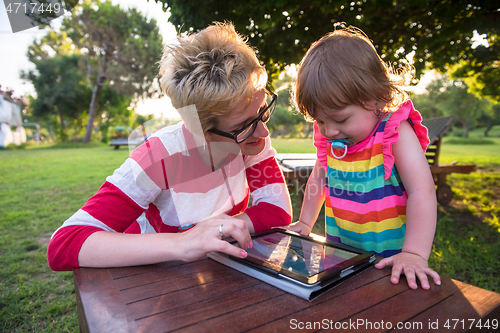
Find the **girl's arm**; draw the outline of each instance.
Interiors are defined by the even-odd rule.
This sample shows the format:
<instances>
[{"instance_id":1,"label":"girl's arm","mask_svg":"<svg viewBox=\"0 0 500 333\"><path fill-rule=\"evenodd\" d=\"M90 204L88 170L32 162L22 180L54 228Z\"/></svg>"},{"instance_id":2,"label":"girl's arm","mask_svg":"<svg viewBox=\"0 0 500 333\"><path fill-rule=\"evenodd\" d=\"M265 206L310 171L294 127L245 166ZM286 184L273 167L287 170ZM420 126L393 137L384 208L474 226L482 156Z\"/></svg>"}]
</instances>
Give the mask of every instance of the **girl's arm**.
<instances>
[{"instance_id":1,"label":"girl's arm","mask_svg":"<svg viewBox=\"0 0 500 333\"><path fill-rule=\"evenodd\" d=\"M317 160L313 170L308 180L305 192L299 221L286 228L286 229L300 233L305 235L309 235L317 219L325 199L325 180L326 174L319 160Z\"/></svg>"},{"instance_id":2,"label":"girl's arm","mask_svg":"<svg viewBox=\"0 0 500 333\"><path fill-rule=\"evenodd\" d=\"M391 281L396 284L399 280L401 273L405 273L409 286L413 289L417 289L416 276L424 289L430 289L427 275L431 276L436 284L440 284L439 274L428 267L427 263L431 250L436 227L437 211L437 205L434 181L428 163L417 138L410 124L405 121L400 124L398 142L393 145L393 153L397 169L408 196L406 215L406 235L401 253L386 259L381 260L375 267L380 268L393 265Z\"/></svg>"}]
</instances>

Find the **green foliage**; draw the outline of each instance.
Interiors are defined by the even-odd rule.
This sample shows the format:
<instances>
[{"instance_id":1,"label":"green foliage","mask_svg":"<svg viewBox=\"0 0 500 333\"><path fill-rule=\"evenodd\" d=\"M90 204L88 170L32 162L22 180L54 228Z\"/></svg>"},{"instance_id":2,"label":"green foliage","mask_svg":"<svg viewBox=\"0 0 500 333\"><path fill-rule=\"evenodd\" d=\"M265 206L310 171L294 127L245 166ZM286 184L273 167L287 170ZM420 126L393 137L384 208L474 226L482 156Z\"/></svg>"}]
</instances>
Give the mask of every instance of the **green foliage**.
<instances>
[{"instance_id":1,"label":"green foliage","mask_svg":"<svg viewBox=\"0 0 500 333\"><path fill-rule=\"evenodd\" d=\"M303 116L300 114L294 113L286 106L280 104L276 106L276 107L271 119L267 124L270 131L273 137L282 136L287 136L292 134L290 133L297 133L296 126L304 120Z\"/></svg>"},{"instance_id":2,"label":"green foliage","mask_svg":"<svg viewBox=\"0 0 500 333\"><path fill-rule=\"evenodd\" d=\"M78 50L88 56L91 69L87 73L91 78L93 85L102 84L108 84L114 91L129 96L137 95L145 97L158 92L152 88L152 84L157 74L157 63L161 56L162 50L162 38L156 23L154 19L147 19L134 8L124 11L118 5L114 5L109 1L102 1L96 0L91 2L86 2L74 12L72 17L63 19L62 29Z\"/></svg>"},{"instance_id":3,"label":"green foliage","mask_svg":"<svg viewBox=\"0 0 500 333\"><path fill-rule=\"evenodd\" d=\"M107 141L107 129L112 121L129 122L131 112L128 108L130 101L158 94L155 83L158 69L157 64L162 52L162 39L155 20L143 17L136 9L124 10L108 1L93 0L95 1L85 1L74 9L72 15L63 19L61 31L49 31L39 42L35 41L29 49L28 56L32 62L41 64L35 74L40 81L50 82L49 76L41 67L47 63L52 64L56 59L79 58L68 75L78 76L78 82L61 76L60 82L68 92L67 97L81 91L80 86L86 85L85 102L74 103L74 112L78 111L78 115L69 115L70 121L75 128L74 134L79 136L85 123L84 114L88 120L84 141L89 142L95 125L101 133L102 140ZM53 65L55 71L64 73L64 67L60 62ZM47 109L57 109L54 103L49 103ZM39 98L46 95L37 91ZM36 101L34 105L46 103ZM50 96L59 92L50 92Z\"/></svg>"},{"instance_id":4,"label":"green foliage","mask_svg":"<svg viewBox=\"0 0 500 333\"><path fill-rule=\"evenodd\" d=\"M273 138L278 137L284 137L295 138L299 137L306 138L313 134L313 124L306 121L303 116L292 105L290 91L293 77L283 72L278 79L271 85L277 87L276 91L278 95L278 99L276 108L270 120L267 125Z\"/></svg>"},{"instance_id":5,"label":"green foliage","mask_svg":"<svg viewBox=\"0 0 500 333\"><path fill-rule=\"evenodd\" d=\"M468 137L469 131L477 126L480 122L493 125L495 124L494 118L497 117L494 111L495 105L487 98L481 98L474 94L469 92L467 84L461 79L450 80L444 75L440 75L427 86L427 93L412 96L413 103L422 114L424 118L430 118L440 116L446 116L450 115L454 116L454 120L459 123L464 132L464 137Z\"/></svg>"},{"instance_id":6,"label":"green foliage","mask_svg":"<svg viewBox=\"0 0 500 333\"><path fill-rule=\"evenodd\" d=\"M434 99L439 98L439 107L444 111L446 115L453 115L458 122L460 122L465 131L465 137L468 137L469 130L475 126L477 122L477 120L491 104L488 100L479 98L472 94L468 93L467 89L468 89L464 82L460 80L453 80L448 88L438 96L433 96Z\"/></svg>"},{"instance_id":7,"label":"green foliage","mask_svg":"<svg viewBox=\"0 0 500 333\"><path fill-rule=\"evenodd\" d=\"M494 104L491 108L487 110L479 117L478 122L481 125L485 128L484 132L484 136L487 137L494 126L499 125L500 125L500 103L496 103L498 104Z\"/></svg>"},{"instance_id":8,"label":"green foliage","mask_svg":"<svg viewBox=\"0 0 500 333\"><path fill-rule=\"evenodd\" d=\"M26 14L30 19L31 22L37 22L33 25L37 25L40 29L50 25L52 21L48 21L49 19L53 19L57 17L58 13L54 10L46 10L44 11L27 11ZM78 4L78 0L61 0L57 2L63 7L60 9L64 9L64 12L69 12ZM39 0L38 3L46 5L50 4L50 0ZM56 3L51 3L54 4Z\"/></svg>"},{"instance_id":9,"label":"green foliage","mask_svg":"<svg viewBox=\"0 0 500 333\"><path fill-rule=\"evenodd\" d=\"M58 138L62 141L68 140L67 128L67 124L71 124L72 120L80 118L86 110L87 101L90 99L91 93L85 81L85 76L78 66L82 56L76 54L68 55L56 55L52 57L42 57L38 58L34 56L35 52L34 50L30 57L37 68L21 75L23 79L31 81L37 93L37 99L31 98L29 105L32 116L45 120L49 120L57 125Z\"/></svg>"},{"instance_id":10,"label":"green foliage","mask_svg":"<svg viewBox=\"0 0 500 333\"><path fill-rule=\"evenodd\" d=\"M107 143L109 140L109 127L118 125L129 126L132 118L132 111L129 107L131 102L130 96L119 94L113 90L106 87L101 93L98 108L96 115L99 120L99 123L95 130L101 133L101 141Z\"/></svg>"},{"instance_id":11,"label":"green foliage","mask_svg":"<svg viewBox=\"0 0 500 333\"><path fill-rule=\"evenodd\" d=\"M104 2L97 0L93 2L84 3L78 11L79 15L72 19L63 20L63 27L76 47L88 55L87 72L89 84L92 91L92 98L90 102L87 127L84 142L88 142L91 136L96 109L102 88L106 86L118 93L128 96L136 97L140 96L145 97L156 93L153 83L157 74L157 63L161 56L162 44L162 38L155 20L148 20L144 17L134 8L125 12L117 5L113 5L109 0Z\"/></svg>"},{"instance_id":12,"label":"green foliage","mask_svg":"<svg viewBox=\"0 0 500 333\"><path fill-rule=\"evenodd\" d=\"M22 143L21 145L9 144L6 147L2 146L1 145L0 150L20 150L25 149L30 145L27 143Z\"/></svg>"},{"instance_id":13,"label":"green foliage","mask_svg":"<svg viewBox=\"0 0 500 333\"><path fill-rule=\"evenodd\" d=\"M404 57L414 51L415 66L418 74L427 67L439 69L445 71L448 66L461 60L468 61L471 65L470 70L479 73L487 73L489 78L498 80L500 70L498 66L499 43L498 34L499 2L492 0L472 1L460 0L414 1L410 0L396 1L355 1L332 0L327 2L320 0L305 1L295 0L244 1L192 0L154 0L163 3L165 10L169 9L171 13L170 21L184 31L202 29L214 21L232 21L240 33L248 35L251 44L259 50L261 59L273 79L289 64L298 63L312 43L337 27L341 22L358 27L367 33L376 46L379 53L391 64L403 64L408 60ZM472 39L474 29L480 34L487 34L489 47L478 47L472 50ZM498 97L499 83L491 86Z\"/></svg>"},{"instance_id":14,"label":"green foliage","mask_svg":"<svg viewBox=\"0 0 500 333\"><path fill-rule=\"evenodd\" d=\"M460 138L451 138L453 139L449 139L445 140L446 144L459 145L494 145L496 141L485 139L480 139Z\"/></svg>"}]
</instances>

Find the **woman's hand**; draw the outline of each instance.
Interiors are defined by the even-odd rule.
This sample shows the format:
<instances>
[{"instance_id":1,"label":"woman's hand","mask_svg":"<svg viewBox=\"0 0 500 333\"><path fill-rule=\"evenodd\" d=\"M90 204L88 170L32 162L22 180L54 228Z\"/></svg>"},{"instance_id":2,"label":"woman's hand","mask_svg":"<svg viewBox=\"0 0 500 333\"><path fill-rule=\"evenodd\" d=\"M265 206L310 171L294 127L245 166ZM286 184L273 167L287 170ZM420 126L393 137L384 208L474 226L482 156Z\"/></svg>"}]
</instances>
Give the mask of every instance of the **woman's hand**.
<instances>
[{"instance_id":1,"label":"woman's hand","mask_svg":"<svg viewBox=\"0 0 500 333\"><path fill-rule=\"evenodd\" d=\"M394 285L399 283L400 275L403 273L406 277L408 284L411 289L417 289L418 287L416 280L416 276L419 279L423 289L429 290L430 287L427 275L432 277L436 285L440 285L441 283L440 277L438 273L428 267L427 261L419 255L407 252L402 252L393 256L383 259L375 265L376 268L381 269L387 266L393 266L392 271L391 281Z\"/></svg>"},{"instance_id":2,"label":"woman's hand","mask_svg":"<svg viewBox=\"0 0 500 333\"><path fill-rule=\"evenodd\" d=\"M245 258L248 254L242 249L250 248L253 246L250 234L245 221L237 218L223 214L200 222L193 228L183 233L179 234L179 246L181 246L183 253L182 257L184 261L194 261L204 256L208 253L214 251L222 252L240 258ZM222 238L231 237L238 242L238 247L233 245L222 239ZM222 231L222 237L220 231Z\"/></svg>"},{"instance_id":3,"label":"woman's hand","mask_svg":"<svg viewBox=\"0 0 500 333\"><path fill-rule=\"evenodd\" d=\"M291 224L287 226L283 226L277 227L276 228L288 230L293 231L299 233L303 235L309 235L311 231L312 228L307 224L306 223L301 221L297 221L297 222Z\"/></svg>"}]
</instances>

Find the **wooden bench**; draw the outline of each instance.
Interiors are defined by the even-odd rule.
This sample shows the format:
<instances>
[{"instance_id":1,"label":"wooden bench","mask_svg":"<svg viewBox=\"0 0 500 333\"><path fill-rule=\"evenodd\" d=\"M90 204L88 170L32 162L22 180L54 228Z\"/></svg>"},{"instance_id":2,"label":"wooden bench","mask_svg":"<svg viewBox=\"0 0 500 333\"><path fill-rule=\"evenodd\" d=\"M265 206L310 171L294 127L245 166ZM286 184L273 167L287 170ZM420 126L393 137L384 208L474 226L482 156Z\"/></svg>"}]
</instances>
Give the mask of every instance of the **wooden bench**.
<instances>
[{"instance_id":1,"label":"wooden bench","mask_svg":"<svg viewBox=\"0 0 500 333\"><path fill-rule=\"evenodd\" d=\"M452 197L451 187L446 182L446 175L453 173L469 173L476 170L476 165L472 164L463 165L459 165L455 162L448 164L438 164L442 136L450 129L453 118L452 116L427 119L422 122L428 129L430 144L425 154L431 170L436 186L437 199L440 204L445 205L451 201ZM314 167L316 160L316 154L277 154L276 158L291 190L298 190L303 195L307 181Z\"/></svg>"},{"instance_id":2,"label":"wooden bench","mask_svg":"<svg viewBox=\"0 0 500 333\"><path fill-rule=\"evenodd\" d=\"M449 203L452 199L452 191L450 186L446 182L446 175L453 173L470 173L476 170L476 165L472 164L462 165L457 165L457 161L447 164L438 164L442 136L450 129L453 118L451 115L446 117L433 118L422 121L422 124L428 128L430 143L426 153L426 157L431 169L432 174L437 187L437 199L440 204L445 205Z\"/></svg>"},{"instance_id":3,"label":"wooden bench","mask_svg":"<svg viewBox=\"0 0 500 333\"><path fill-rule=\"evenodd\" d=\"M134 149L137 145L138 146L144 142L144 139L135 139L119 138L121 139L116 139L110 142L109 144L110 146L114 146L115 151L116 150L120 148L120 146L134 146Z\"/></svg>"}]
</instances>

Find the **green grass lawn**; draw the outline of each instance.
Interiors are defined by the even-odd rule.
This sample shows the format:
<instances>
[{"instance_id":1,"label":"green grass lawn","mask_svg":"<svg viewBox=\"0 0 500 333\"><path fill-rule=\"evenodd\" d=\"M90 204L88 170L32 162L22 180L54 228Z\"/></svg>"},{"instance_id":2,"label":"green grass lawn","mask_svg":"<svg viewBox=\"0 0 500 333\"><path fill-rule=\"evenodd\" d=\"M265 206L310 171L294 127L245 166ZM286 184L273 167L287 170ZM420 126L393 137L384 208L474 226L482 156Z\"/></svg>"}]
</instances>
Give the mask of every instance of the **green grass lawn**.
<instances>
[{"instance_id":1,"label":"green grass lawn","mask_svg":"<svg viewBox=\"0 0 500 333\"><path fill-rule=\"evenodd\" d=\"M75 296L71 272L52 272L46 262L46 250L51 234L91 196L111 173L128 157L128 149L114 150L107 146L59 149L48 146L27 146L26 149L0 150L0 241L0 331L11 332L45 331L58 332L79 332ZM454 193L454 199L448 207L439 207L439 220L430 265L443 275L487 289L499 292L500 225L499 218L500 178L500 139L494 138L494 144L477 146L443 144L441 162L477 163L480 167L476 173L468 175L450 175L449 181ZM315 153L311 139L273 139L273 144L279 153ZM294 195L295 216L299 212L300 202ZM325 221L320 219L316 224L321 229Z\"/></svg>"},{"instance_id":2,"label":"green grass lawn","mask_svg":"<svg viewBox=\"0 0 500 333\"><path fill-rule=\"evenodd\" d=\"M87 199L96 192L107 176L127 158L129 152L124 149L116 151L108 147L103 148L61 149L0 150L0 227L2 231L0 235L0 332L27 331L78 332L78 325L74 290L71 272L52 272L48 267L46 260L47 245L51 235L65 220L84 204Z\"/></svg>"}]
</instances>

